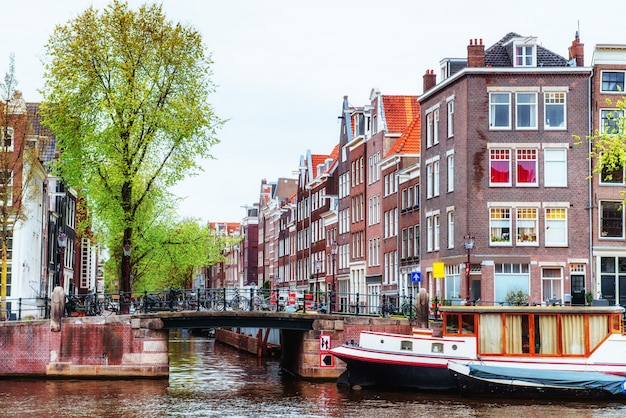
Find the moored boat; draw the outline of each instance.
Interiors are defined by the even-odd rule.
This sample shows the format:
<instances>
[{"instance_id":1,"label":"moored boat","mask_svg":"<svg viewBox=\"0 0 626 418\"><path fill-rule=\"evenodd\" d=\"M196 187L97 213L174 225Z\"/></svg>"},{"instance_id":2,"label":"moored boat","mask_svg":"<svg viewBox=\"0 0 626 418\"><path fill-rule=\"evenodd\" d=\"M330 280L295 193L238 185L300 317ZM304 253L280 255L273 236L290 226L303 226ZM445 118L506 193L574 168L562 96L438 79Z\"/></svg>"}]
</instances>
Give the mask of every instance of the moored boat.
<instances>
[{"instance_id":1,"label":"moored boat","mask_svg":"<svg viewBox=\"0 0 626 418\"><path fill-rule=\"evenodd\" d=\"M517 367L490 366L478 363L461 363L450 360L448 367L451 375L461 393L495 396L534 396L567 398L572 397L610 397L617 396L626 397L626 377L591 371L541 370Z\"/></svg>"},{"instance_id":2,"label":"moored boat","mask_svg":"<svg viewBox=\"0 0 626 418\"><path fill-rule=\"evenodd\" d=\"M401 387L424 389L455 389L456 383L448 369L448 362L464 364L479 361L484 365L543 371L574 372L596 372L626 377L626 339L623 328L623 308L618 306L603 307L537 306L448 306L441 308L442 316L441 329L416 330L410 335L362 331L358 343L342 345L331 350L332 354L345 362L347 367L337 383L362 386Z\"/></svg>"}]
</instances>

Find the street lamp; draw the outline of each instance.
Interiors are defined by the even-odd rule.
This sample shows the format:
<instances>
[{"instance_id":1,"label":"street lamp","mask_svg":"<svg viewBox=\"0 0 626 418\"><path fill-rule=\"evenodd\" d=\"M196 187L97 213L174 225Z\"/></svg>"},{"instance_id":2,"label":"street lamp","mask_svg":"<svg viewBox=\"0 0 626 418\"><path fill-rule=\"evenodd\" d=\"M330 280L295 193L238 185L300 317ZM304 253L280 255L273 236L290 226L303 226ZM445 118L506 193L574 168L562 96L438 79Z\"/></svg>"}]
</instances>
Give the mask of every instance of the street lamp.
<instances>
[{"instance_id":1,"label":"street lamp","mask_svg":"<svg viewBox=\"0 0 626 418\"><path fill-rule=\"evenodd\" d=\"M315 295L315 301L316 307L317 307L319 300L319 272L321 268L322 262L319 258L319 256L317 257L315 261L315 267L316 271L315 278L315 283L314 287Z\"/></svg>"},{"instance_id":2,"label":"street lamp","mask_svg":"<svg viewBox=\"0 0 626 418\"><path fill-rule=\"evenodd\" d=\"M466 286L466 299L468 303L470 299L470 272L471 268L470 259L470 253L475 247L475 238L472 234L468 234L464 236L464 248L467 252L467 261L465 266Z\"/></svg>"},{"instance_id":3,"label":"street lamp","mask_svg":"<svg viewBox=\"0 0 626 418\"><path fill-rule=\"evenodd\" d=\"M60 232L57 236L57 243L59 248L60 256L60 269L57 284L61 286L65 292L64 275L64 262L65 250L67 243L67 236L64 232Z\"/></svg>"},{"instance_id":4,"label":"street lamp","mask_svg":"<svg viewBox=\"0 0 626 418\"><path fill-rule=\"evenodd\" d=\"M130 281L130 263L131 247L130 243L126 241L123 246L121 283L120 290L120 302L122 314L130 314L130 307L126 300L129 296L131 290ZM129 298L128 302L131 300Z\"/></svg>"},{"instance_id":5,"label":"street lamp","mask_svg":"<svg viewBox=\"0 0 626 418\"><path fill-rule=\"evenodd\" d=\"M329 311L331 314L333 311L333 306L336 296L336 282L335 284L336 276L336 259L338 248L337 242L333 241L331 245L332 265L332 270L331 268L332 275L331 294L331 298L330 302Z\"/></svg>"}]
</instances>

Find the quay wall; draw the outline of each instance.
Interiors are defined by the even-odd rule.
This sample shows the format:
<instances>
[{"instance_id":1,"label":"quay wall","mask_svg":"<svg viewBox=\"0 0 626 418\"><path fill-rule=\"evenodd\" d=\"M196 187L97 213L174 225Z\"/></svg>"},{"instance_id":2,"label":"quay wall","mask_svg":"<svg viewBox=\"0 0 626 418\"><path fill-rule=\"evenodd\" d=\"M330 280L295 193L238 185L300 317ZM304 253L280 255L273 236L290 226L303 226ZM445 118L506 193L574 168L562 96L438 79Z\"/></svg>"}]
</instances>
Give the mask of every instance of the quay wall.
<instances>
[{"instance_id":1,"label":"quay wall","mask_svg":"<svg viewBox=\"0 0 626 418\"><path fill-rule=\"evenodd\" d=\"M329 349L339 346L348 341L353 341L358 344L360 332L364 330L404 334L412 334L412 325L408 320L358 316L352 317L346 316L341 319L321 318L315 321L313 331L304 331L282 330L281 335L282 348L281 363L284 368L301 377L313 379L334 380L346 369L346 364L328 353ZM329 347L323 346L323 341L329 341Z\"/></svg>"},{"instance_id":2,"label":"quay wall","mask_svg":"<svg viewBox=\"0 0 626 418\"><path fill-rule=\"evenodd\" d=\"M84 317L62 318L61 332L51 332L49 320L25 321L17 322L13 321L0 323L0 355L3 359L0 363L0 377L101 378L165 378L169 376L169 330L163 329L162 320L133 318L129 315L102 317Z\"/></svg>"}]
</instances>

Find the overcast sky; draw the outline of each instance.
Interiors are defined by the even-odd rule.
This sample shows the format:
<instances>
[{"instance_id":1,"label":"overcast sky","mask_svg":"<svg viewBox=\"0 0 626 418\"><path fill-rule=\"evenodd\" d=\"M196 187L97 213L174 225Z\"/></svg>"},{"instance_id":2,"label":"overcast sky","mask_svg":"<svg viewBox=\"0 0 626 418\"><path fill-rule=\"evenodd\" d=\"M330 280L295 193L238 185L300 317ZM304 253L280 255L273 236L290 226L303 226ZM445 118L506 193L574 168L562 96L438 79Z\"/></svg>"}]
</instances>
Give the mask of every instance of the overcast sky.
<instances>
[{"instance_id":1,"label":"overcast sky","mask_svg":"<svg viewBox=\"0 0 626 418\"><path fill-rule=\"evenodd\" d=\"M261 180L274 181L281 177L294 178L300 157L309 149L314 153L329 153L339 138L339 117L344 94L353 106L367 104L373 87L385 94L416 95L422 94L422 77L427 69L434 69L437 75L440 60L448 57L465 58L468 40L481 37L487 48L510 32L538 37L538 43L565 58L577 30L585 47L585 65L589 65L595 44L626 43L626 32L620 23L626 15L626 1L620 0L605 4L586 0L557 1L535 0L516 2L497 0L454 0L442 1L392 0L163 0L162 4L169 19L198 28L214 61L212 78L218 89L210 100L218 116L229 121L218 133L221 143L212 150L217 159L203 162L205 172L179 185L174 191L186 200L180 205L179 215L210 221L240 221L245 214L243 207L258 201ZM27 101L41 101L44 47L56 24L64 24L92 5L102 10L109 2L97 0L0 0L0 76L6 74L10 54L14 53L18 86ZM133 9L146 1L130 0Z\"/></svg>"}]
</instances>

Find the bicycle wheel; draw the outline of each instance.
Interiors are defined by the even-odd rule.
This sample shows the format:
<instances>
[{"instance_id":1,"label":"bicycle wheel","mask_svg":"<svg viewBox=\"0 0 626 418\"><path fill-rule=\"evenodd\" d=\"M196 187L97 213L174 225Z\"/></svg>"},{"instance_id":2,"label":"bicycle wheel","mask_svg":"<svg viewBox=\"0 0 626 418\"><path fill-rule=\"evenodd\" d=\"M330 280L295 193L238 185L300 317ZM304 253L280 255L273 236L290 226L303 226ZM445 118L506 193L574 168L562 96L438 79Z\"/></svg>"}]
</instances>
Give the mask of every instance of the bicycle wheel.
<instances>
[{"instance_id":1,"label":"bicycle wheel","mask_svg":"<svg viewBox=\"0 0 626 418\"><path fill-rule=\"evenodd\" d=\"M401 314L405 316L406 317L410 317L412 318L416 316L416 310L415 306L406 303L401 306Z\"/></svg>"},{"instance_id":2,"label":"bicycle wheel","mask_svg":"<svg viewBox=\"0 0 626 418\"><path fill-rule=\"evenodd\" d=\"M248 298L240 296L236 296L233 300L231 304L233 308L233 309L240 310L249 310L250 304L250 302Z\"/></svg>"}]
</instances>

